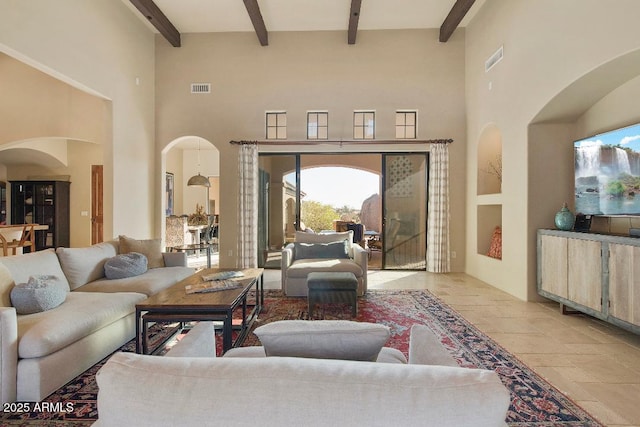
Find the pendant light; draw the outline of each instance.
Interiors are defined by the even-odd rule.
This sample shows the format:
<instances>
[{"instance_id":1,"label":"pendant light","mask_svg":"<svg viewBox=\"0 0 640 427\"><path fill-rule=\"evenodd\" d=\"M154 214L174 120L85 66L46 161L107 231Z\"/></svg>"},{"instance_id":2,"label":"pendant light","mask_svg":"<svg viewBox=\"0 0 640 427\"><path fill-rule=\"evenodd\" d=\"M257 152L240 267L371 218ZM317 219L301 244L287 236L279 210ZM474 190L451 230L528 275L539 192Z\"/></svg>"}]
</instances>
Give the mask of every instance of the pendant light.
<instances>
[{"instance_id":1,"label":"pendant light","mask_svg":"<svg viewBox=\"0 0 640 427\"><path fill-rule=\"evenodd\" d=\"M198 163L197 162L198 168L198 174L193 176L188 180L187 185L190 186L200 186L209 187L211 186L210 182L208 178L200 174L200 140L198 140L198 151L197 155Z\"/></svg>"}]
</instances>

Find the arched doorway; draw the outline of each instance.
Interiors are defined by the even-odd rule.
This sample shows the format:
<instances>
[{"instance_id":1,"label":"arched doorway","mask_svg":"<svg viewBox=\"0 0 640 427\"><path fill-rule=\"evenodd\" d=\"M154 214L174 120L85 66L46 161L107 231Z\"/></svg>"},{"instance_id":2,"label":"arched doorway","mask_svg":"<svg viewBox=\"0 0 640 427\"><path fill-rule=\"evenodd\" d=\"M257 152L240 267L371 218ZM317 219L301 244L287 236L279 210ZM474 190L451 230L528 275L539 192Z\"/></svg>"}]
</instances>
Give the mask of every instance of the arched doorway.
<instances>
[{"instance_id":1,"label":"arched doorway","mask_svg":"<svg viewBox=\"0 0 640 427\"><path fill-rule=\"evenodd\" d=\"M204 138L196 136L183 136L172 141L162 150L161 199L162 215L163 220L161 227L165 248L199 242L206 228L200 220L199 224L194 223L197 211L206 216L207 225L215 226L215 238L212 242L218 242L220 230L219 224L220 202L220 159L219 151L212 142ZM189 185L189 179L200 174L210 185ZM205 261L200 257L189 256L189 265L199 266ZM219 247L214 243L213 250L212 265L217 265ZM197 252L189 255L202 255Z\"/></svg>"}]
</instances>

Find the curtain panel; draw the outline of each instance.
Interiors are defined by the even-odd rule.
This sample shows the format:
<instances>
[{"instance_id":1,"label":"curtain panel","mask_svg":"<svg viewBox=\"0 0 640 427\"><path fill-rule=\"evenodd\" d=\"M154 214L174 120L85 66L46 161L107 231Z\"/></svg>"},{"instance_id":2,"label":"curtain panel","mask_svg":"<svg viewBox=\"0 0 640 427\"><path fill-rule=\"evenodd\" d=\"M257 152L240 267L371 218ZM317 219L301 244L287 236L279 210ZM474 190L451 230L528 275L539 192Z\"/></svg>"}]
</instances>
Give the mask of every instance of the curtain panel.
<instances>
[{"instance_id":1,"label":"curtain panel","mask_svg":"<svg viewBox=\"0 0 640 427\"><path fill-rule=\"evenodd\" d=\"M444 143L431 144L430 151L429 188L427 242L427 271L437 273L445 273L450 272L449 214L449 163L448 144Z\"/></svg>"},{"instance_id":2,"label":"curtain panel","mask_svg":"<svg viewBox=\"0 0 640 427\"><path fill-rule=\"evenodd\" d=\"M258 187L259 183L258 178L258 150L256 144L240 144L238 174L239 182L238 205L238 226L237 255L236 268L253 268L257 267L257 239L258 217Z\"/></svg>"}]
</instances>

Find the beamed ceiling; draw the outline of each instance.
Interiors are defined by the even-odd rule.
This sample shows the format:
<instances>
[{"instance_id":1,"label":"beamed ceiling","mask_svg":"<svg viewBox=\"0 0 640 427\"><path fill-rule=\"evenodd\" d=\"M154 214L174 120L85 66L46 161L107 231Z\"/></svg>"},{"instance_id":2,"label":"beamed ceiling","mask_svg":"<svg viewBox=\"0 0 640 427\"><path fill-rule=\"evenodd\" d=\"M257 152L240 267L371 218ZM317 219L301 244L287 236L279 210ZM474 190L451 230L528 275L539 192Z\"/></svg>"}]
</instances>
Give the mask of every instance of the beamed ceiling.
<instances>
[{"instance_id":1,"label":"beamed ceiling","mask_svg":"<svg viewBox=\"0 0 640 427\"><path fill-rule=\"evenodd\" d=\"M464 27L482 6L485 0L241 0L121 0L133 8L139 17L150 24L151 28L163 35L168 42L175 47L180 47L182 33L223 32L255 32L258 41L263 47L269 44L268 35L270 31L345 31L345 43L356 44L358 30L409 29L440 29L439 42L446 42L458 27Z\"/></svg>"}]
</instances>

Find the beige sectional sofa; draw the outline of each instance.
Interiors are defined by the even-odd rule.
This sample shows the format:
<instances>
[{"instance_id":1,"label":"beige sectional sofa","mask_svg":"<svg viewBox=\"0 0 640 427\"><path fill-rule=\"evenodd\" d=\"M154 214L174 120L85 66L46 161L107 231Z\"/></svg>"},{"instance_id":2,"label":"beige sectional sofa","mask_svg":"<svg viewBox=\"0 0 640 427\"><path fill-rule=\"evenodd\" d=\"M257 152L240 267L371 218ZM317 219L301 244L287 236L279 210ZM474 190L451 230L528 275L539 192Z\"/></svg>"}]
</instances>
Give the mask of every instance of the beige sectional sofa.
<instances>
[{"instance_id":1,"label":"beige sectional sofa","mask_svg":"<svg viewBox=\"0 0 640 427\"><path fill-rule=\"evenodd\" d=\"M482 426L504 426L511 395L494 371L458 367L428 327L420 325L412 328L408 363L380 363L364 361L293 357L263 357L257 357L262 347L235 349L216 359L213 343L213 325L202 322L166 355L175 357L146 356L128 353L116 353L97 374L99 419L93 426L116 427L129 424L133 418L138 426L188 426L218 425L251 426L257 424L267 427L302 425L307 426L435 426L439 427Z\"/></svg>"},{"instance_id":2,"label":"beige sectional sofa","mask_svg":"<svg viewBox=\"0 0 640 427\"><path fill-rule=\"evenodd\" d=\"M367 289L368 252L359 245L353 242L353 231L324 234L319 234L296 231L295 236L295 242L287 245L281 252L282 289L285 295L297 297L309 295L306 280L309 272L350 272L354 274L358 281L357 296L363 296ZM344 256L337 257L333 256L336 249L334 243L345 242L346 251Z\"/></svg>"},{"instance_id":3,"label":"beige sectional sofa","mask_svg":"<svg viewBox=\"0 0 640 427\"><path fill-rule=\"evenodd\" d=\"M105 278L104 263L119 253L120 243L115 241L102 243L85 248L60 248L56 251L51 249L22 255L0 258L0 395L2 402L21 401L39 401L117 349L135 336L135 304L140 301L190 275L195 271L186 266L186 256L182 253L161 253L157 242L160 259L150 260L148 272L133 277L110 280ZM10 293L15 284L27 282L33 275L53 275L58 277L69 290L63 303L55 308L32 314L18 314L11 303Z\"/></svg>"}]
</instances>

